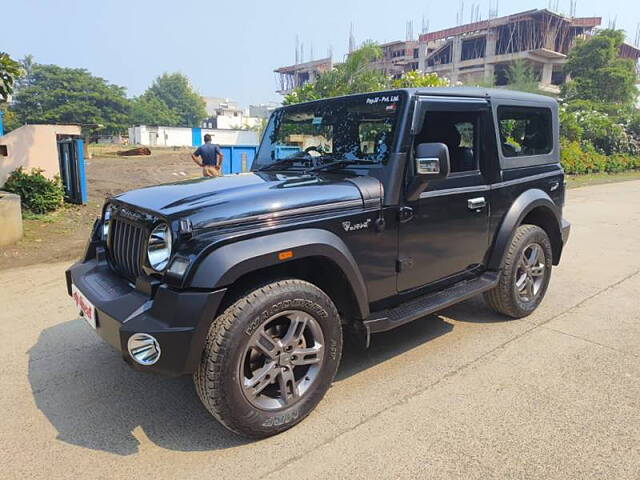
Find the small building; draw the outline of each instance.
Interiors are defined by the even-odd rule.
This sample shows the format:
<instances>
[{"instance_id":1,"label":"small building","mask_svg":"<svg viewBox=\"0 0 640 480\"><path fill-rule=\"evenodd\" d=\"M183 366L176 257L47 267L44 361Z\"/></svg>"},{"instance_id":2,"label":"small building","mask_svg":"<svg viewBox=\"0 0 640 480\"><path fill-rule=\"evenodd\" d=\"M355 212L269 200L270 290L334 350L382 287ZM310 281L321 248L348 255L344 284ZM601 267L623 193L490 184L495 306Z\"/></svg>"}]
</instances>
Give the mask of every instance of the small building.
<instances>
[{"instance_id":1,"label":"small building","mask_svg":"<svg viewBox=\"0 0 640 480\"><path fill-rule=\"evenodd\" d=\"M257 145L259 141L257 132L252 130L195 128L154 126L141 125L128 128L129 136L129 143L134 144L147 146L170 147L193 147L201 145L205 134L211 134L213 143L226 146L247 145Z\"/></svg>"},{"instance_id":2,"label":"small building","mask_svg":"<svg viewBox=\"0 0 640 480\"><path fill-rule=\"evenodd\" d=\"M255 128L260 122L260 120L251 116L249 110L244 110L239 107L238 103L227 98L215 97L203 97L206 106L207 118L202 122L201 127L211 129L248 129Z\"/></svg>"},{"instance_id":3,"label":"small building","mask_svg":"<svg viewBox=\"0 0 640 480\"><path fill-rule=\"evenodd\" d=\"M81 134L81 127L77 125L24 125L0 137L0 187L5 183L10 173L20 167L27 171L33 168L39 168L43 170L43 174L48 178L52 178L57 175L63 176L61 171L60 150L59 144L67 140L79 139Z\"/></svg>"}]
</instances>

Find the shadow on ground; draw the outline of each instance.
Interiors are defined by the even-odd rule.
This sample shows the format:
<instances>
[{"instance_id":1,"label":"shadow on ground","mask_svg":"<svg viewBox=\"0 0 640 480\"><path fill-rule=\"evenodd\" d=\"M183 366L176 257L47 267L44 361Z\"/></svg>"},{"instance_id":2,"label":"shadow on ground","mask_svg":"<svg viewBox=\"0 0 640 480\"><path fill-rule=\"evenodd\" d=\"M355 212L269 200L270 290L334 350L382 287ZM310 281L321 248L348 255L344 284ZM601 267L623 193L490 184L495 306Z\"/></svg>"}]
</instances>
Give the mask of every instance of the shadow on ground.
<instances>
[{"instance_id":1,"label":"shadow on ground","mask_svg":"<svg viewBox=\"0 0 640 480\"><path fill-rule=\"evenodd\" d=\"M123 362L119 354L93 334L82 320L71 320L43 330L36 343L29 351L29 379L36 405L56 429L58 440L90 449L105 451L121 455L129 455L138 452L140 435L145 436L160 447L178 451L206 451L230 448L247 442L223 428L204 408L197 397L190 377L169 378L134 371ZM342 363L335 381L340 381L403 353L451 331L454 327L441 316L433 315L386 333L375 335L370 350L365 350L351 342L346 342ZM472 301L446 311L448 317L461 321L496 321L496 316Z\"/></svg>"}]
</instances>

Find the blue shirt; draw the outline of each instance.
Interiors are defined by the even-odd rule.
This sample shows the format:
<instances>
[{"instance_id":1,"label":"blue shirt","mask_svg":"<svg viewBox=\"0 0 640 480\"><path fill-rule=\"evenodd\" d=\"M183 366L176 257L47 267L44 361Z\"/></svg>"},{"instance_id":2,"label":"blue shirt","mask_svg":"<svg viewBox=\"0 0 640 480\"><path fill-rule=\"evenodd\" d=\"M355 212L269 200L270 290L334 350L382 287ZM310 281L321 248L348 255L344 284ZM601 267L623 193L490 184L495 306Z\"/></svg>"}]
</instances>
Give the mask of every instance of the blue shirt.
<instances>
[{"instance_id":1,"label":"blue shirt","mask_svg":"<svg viewBox=\"0 0 640 480\"><path fill-rule=\"evenodd\" d=\"M208 165L213 166L217 165L217 155L221 154L221 150L217 144L206 143L197 148L197 149L194 153L195 156L199 156L202 160L203 165Z\"/></svg>"}]
</instances>

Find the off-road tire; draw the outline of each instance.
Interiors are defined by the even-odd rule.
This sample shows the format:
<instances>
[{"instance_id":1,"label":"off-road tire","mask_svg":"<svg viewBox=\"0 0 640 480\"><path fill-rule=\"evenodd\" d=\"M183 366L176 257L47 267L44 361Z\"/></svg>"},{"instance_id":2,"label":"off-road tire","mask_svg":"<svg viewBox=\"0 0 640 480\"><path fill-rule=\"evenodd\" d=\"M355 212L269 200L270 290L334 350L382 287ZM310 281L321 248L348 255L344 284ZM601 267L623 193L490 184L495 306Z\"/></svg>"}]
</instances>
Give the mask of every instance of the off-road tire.
<instances>
[{"instance_id":1,"label":"off-road tire","mask_svg":"<svg viewBox=\"0 0 640 480\"><path fill-rule=\"evenodd\" d=\"M293 278L269 283L246 294L232 304L212 323L199 367L193 376L197 394L208 411L228 429L240 435L251 438L262 438L274 435L290 428L304 419L315 407L323 397L333 381L340 361L342 349L342 327L337 309L329 297L314 284ZM316 378L307 391L297 402L280 410L264 410L252 405L243 393L237 366L252 334L269 318L281 312L294 309L312 315L322 329L325 345L322 364Z\"/></svg>"},{"instance_id":2,"label":"off-road tire","mask_svg":"<svg viewBox=\"0 0 640 480\"><path fill-rule=\"evenodd\" d=\"M525 224L518 227L503 260L500 279L497 286L484 294L485 301L489 307L498 312L513 318L521 318L529 315L538 307L546 292L550 279L552 264L552 248L548 236L544 230L538 226ZM525 249L532 244L539 244L544 254L544 277L538 293L532 301L526 302L522 300L518 294L515 284L518 265Z\"/></svg>"}]
</instances>

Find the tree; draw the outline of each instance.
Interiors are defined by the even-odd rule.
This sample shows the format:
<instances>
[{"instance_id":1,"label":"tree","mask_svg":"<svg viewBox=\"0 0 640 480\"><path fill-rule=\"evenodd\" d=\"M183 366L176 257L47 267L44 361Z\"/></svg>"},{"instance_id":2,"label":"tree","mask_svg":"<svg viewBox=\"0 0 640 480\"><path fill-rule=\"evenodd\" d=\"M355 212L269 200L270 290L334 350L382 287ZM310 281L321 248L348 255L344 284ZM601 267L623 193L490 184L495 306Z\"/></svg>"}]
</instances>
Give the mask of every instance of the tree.
<instances>
[{"instance_id":1,"label":"tree","mask_svg":"<svg viewBox=\"0 0 640 480\"><path fill-rule=\"evenodd\" d=\"M405 72L399 79L394 79L392 82L392 88L413 88L436 87L446 87L450 85L448 78L440 77L435 73L424 73L417 71Z\"/></svg>"},{"instance_id":2,"label":"tree","mask_svg":"<svg viewBox=\"0 0 640 480\"><path fill-rule=\"evenodd\" d=\"M143 96L133 99L131 106L131 111L130 120L133 125L154 125L171 126L180 124L180 118L178 114L173 111L161 100L154 96Z\"/></svg>"},{"instance_id":3,"label":"tree","mask_svg":"<svg viewBox=\"0 0 640 480\"><path fill-rule=\"evenodd\" d=\"M193 90L187 77L179 73L164 73L156 79L143 95L140 106L147 106L161 102L167 107L159 113L158 119L148 123L155 124L163 124L167 126L175 126L192 127L199 126L206 117L205 103L201 96ZM169 124L164 123L165 120L171 120Z\"/></svg>"},{"instance_id":4,"label":"tree","mask_svg":"<svg viewBox=\"0 0 640 480\"><path fill-rule=\"evenodd\" d=\"M109 83L102 78L93 76L85 69L64 68L59 66L34 64L28 86L19 89L14 97L13 110L16 114L20 123L72 123L87 124L88 131L112 133L120 132L128 128L130 103L126 97L124 88Z\"/></svg>"},{"instance_id":5,"label":"tree","mask_svg":"<svg viewBox=\"0 0 640 480\"><path fill-rule=\"evenodd\" d=\"M634 104L638 94L636 86L636 72L633 60L620 58L618 53L620 47L624 41L624 32L620 30L607 29L600 31L590 39L579 39L569 54L565 66L565 73L571 76L571 80L563 86L563 96L568 100L578 99L629 106Z\"/></svg>"},{"instance_id":6,"label":"tree","mask_svg":"<svg viewBox=\"0 0 640 480\"><path fill-rule=\"evenodd\" d=\"M404 73L400 79L394 79L375 68L375 62L382 58L382 50L378 45L370 41L364 43L360 48L351 53L343 63L337 65L330 71L320 74L315 83L308 83L296 88L290 94L286 95L283 102L285 105L344 95L384 90L390 88L402 88L444 86L448 86L448 81L434 74L424 74L416 71Z\"/></svg>"},{"instance_id":7,"label":"tree","mask_svg":"<svg viewBox=\"0 0 640 480\"><path fill-rule=\"evenodd\" d=\"M510 64L506 71L507 87L508 89L532 93L539 93L537 76L529 64L522 60L517 60Z\"/></svg>"},{"instance_id":8,"label":"tree","mask_svg":"<svg viewBox=\"0 0 640 480\"><path fill-rule=\"evenodd\" d=\"M0 99L4 101L12 94L15 81L22 75L22 70L19 63L14 60L6 53L0 51Z\"/></svg>"}]
</instances>

